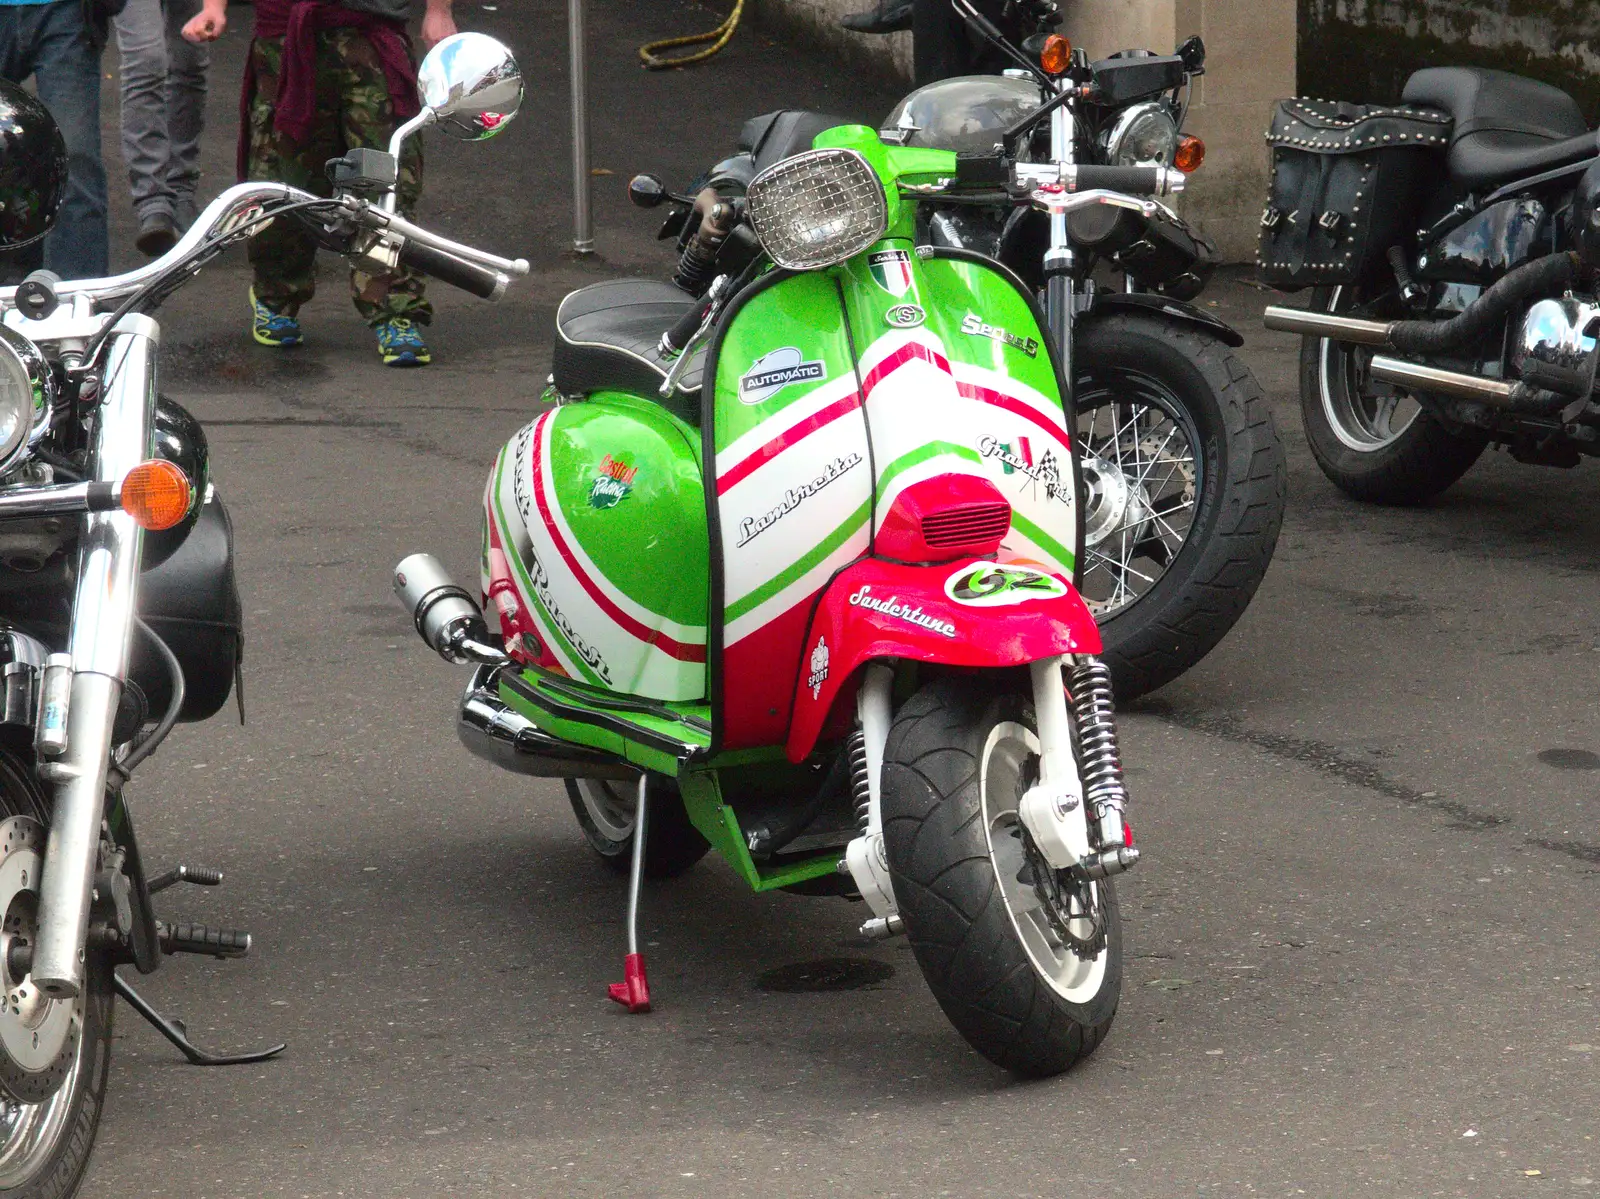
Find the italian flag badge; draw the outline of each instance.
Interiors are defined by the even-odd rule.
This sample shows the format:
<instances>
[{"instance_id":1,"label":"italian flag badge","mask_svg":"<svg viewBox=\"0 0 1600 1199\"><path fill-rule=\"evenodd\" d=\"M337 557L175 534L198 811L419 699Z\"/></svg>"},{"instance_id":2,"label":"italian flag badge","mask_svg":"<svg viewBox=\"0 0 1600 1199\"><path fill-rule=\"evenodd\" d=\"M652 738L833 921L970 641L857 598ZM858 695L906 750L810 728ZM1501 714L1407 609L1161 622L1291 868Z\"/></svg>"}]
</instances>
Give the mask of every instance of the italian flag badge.
<instances>
[{"instance_id":1,"label":"italian flag badge","mask_svg":"<svg viewBox=\"0 0 1600 1199\"><path fill-rule=\"evenodd\" d=\"M909 252L893 249L869 254L868 262L873 279L882 288L896 298L903 297L912 289L912 278Z\"/></svg>"}]
</instances>

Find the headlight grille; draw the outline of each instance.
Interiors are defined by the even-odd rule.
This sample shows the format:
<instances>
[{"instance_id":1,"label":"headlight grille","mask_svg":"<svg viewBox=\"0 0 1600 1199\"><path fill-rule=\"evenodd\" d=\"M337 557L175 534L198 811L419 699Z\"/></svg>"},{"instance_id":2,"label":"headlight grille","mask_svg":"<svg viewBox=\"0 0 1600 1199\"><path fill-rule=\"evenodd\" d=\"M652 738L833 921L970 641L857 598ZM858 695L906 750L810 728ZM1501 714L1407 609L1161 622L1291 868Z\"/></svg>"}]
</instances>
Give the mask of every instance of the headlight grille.
<instances>
[{"instance_id":1,"label":"headlight grille","mask_svg":"<svg viewBox=\"0 0 1600 1199\"><path fill-rule=\"evenodd\" d=\"M848 259L882 238L886 225L886 204L881 181L862 155L850 150L830 148L807 151L776 163L756 176L747 189L748 213L756 233L770 257L780 266L792 270L817 269Z\"/></svg>"}]
</instances>

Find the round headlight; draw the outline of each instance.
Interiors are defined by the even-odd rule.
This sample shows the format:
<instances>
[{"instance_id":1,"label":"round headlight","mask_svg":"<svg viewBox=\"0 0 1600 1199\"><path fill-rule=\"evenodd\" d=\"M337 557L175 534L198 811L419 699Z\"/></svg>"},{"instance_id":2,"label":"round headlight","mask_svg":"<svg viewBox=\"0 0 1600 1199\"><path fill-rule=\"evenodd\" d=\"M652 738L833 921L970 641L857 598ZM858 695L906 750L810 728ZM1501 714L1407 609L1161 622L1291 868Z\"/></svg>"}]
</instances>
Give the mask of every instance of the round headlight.
<instances>
[{"instance_id":1,"label":"round headlight","mask_svg":"<svg viewBox=\"0 0 1600 1199\"><path fill-rule=\"evenodd\" d=\"M1178 137L1177 125L1163 104L1151 102L1132 106L1121 113L1106 134L1105 149L1108 162L1116 166L1171 166Z\"/></svg>"},{"instance_id":2,"label":"round headlight","mask_svg":"<svg viewBox=\"0 0 1600 1199\"><path fill-rule=\"evenodd\" d=\"M17 463L30 445L47 431L55 394L54 377L46 360L33 343L9 327L0 325L0 473L4 473Z\"/></svg>"},{"instance_id":3,"label":"round headlight","mask_svg":"<svg viewBox=\"0 0 1600 1199\"><path fill-rule=\"evenodd\" d=\"M747 210L754 229L764 249L779 266L793 270L810 270L833 265L859 253L883 237L887 218L885 193L877 174L859 153L841 148L814 149L784 159L760 172L750 183L747 193Z\"/></svg>"}]
</instances>

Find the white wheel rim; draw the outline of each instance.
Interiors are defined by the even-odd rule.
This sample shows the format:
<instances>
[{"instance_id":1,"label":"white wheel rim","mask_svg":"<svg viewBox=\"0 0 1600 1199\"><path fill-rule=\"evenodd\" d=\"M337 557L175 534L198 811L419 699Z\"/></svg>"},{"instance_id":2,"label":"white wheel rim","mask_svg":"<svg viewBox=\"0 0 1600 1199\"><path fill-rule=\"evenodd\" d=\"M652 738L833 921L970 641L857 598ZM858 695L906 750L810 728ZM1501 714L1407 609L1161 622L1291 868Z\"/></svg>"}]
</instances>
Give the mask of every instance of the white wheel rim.
<instances>
[{"instance_id":1,"label":"white wheel rim","mask_svg":"<svg viewBox=\"0 0 1600 1199\"><path fill-rule=\"evenodd\" d=\"M1075 1004L1087 1003L1099 993L1104 982L1109 946L1088 962L1077 957L1052 929L1042 902L1032 884L1018 881L1018 875L1027 864L1021 839L1022 830L1017 814L1025 763L1039 754L1037 734L1018 722L999 722L990 731L981 757L979 783L985 833L991 862L1012 926L1037 975L1062 999ZM1084 926L1072 928L1074 934L1088 935L1087 922L1079 922Z\"/></svg>"},{"instance_id":2,"label":"white wheel rim","mask_svg":"<svg viewBox=\"0 0 1600 1199\"><path fill-rule=\"evenodd\" d=\"M1355 347L1323 338L1318 345L1318 387L1325 420L1338 441L1348 449L1362 453L1373 453L1383 450L1397 441L1418 417L1422 409L1413 398L1397 393L1390 397L1360 397L1354 357L1358 352ZM1334 288L1328 310L1336 312L1343 288Z\"/></svg>"},{"instance_id":3,"label":"white wheel rim","mask_svg":"<svg viewBox=\"0 0 1600 1199\"><path fill-rule=\"evenodd\" d=\"M588 816L602 836L608 841L620 843L626 841L632 836L635 822L635 797L621 795L609 780L581 779L576 782L580 799Z\"/></svg>"}]
</instances>

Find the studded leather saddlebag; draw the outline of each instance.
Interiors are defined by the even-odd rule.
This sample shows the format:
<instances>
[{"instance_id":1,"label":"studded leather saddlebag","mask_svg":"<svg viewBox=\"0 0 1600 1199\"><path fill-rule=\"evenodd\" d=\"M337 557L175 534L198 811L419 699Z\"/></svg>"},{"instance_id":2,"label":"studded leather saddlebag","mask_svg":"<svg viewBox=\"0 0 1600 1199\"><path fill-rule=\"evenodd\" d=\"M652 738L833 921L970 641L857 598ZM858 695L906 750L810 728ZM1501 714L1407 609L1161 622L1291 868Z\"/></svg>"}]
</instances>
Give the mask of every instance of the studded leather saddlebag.
<instances>
[{"instance_id":1,"label":"studded leather saddlebag","mask_svg":"<svg viewBox=\"0 0 1600 1199\"><path fill-rule=\"evenodd\" d=\"M1444 157L1453 123L1448 115L1433 109L1373 106L1299 98L1279 101L1266 139L1273 150L1269 200L1261 218L1258 265L1267 281L1286 289L1357 282L1384 262L1387 249L1414 227L1430 181L1444 176Z\"/></svg>"}]
</instances>

